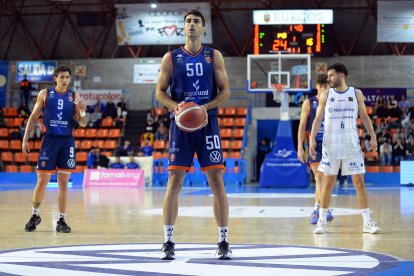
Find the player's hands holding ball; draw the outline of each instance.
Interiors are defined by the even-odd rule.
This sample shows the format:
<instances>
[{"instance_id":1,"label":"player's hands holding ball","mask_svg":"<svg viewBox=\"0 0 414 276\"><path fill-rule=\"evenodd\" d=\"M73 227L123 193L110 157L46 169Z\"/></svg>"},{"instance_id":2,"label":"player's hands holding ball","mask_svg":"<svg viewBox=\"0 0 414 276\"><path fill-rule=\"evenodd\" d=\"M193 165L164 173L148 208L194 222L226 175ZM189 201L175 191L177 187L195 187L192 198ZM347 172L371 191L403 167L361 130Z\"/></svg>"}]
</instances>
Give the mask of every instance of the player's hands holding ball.
<instances>
[{"instance_id":1,"label":"player's hands holding ball","mask_svg":"<svg viewBox=\"0 0 414 276\"><path fill-rule=\"evenodd\" d=\"M204 110L205 114L205 120L201 128L205 127L208 123L208 115L207 110L205 106L206 105L201 105L200 107Z\"/></svg>"},{"instance_id":2,"label":"player's hands holding ball","mask_svg":"<svg viewBox=\"0 0 414 276\"><path fill-rule=\"evenodd\" d=\"M208 124L208 120L207 111L205 106L201 106L196 103L192 102L182 102L177 105L174 111L175 115L175 120L176 124L180 130L187 132L193 132L198 130L204 127Z\"/></svg>"}]
</instances>

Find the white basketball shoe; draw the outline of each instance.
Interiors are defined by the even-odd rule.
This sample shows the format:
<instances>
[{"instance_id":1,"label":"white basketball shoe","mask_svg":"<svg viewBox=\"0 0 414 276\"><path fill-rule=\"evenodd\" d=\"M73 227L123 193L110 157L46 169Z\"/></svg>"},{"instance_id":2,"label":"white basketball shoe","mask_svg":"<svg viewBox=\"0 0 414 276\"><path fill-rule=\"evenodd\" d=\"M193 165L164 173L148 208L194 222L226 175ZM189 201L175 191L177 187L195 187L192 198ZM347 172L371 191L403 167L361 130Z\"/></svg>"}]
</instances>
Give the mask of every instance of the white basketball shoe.
<instances>
[{"instance_id":1,"label":"white basketball shoe","mask_svg":"<svg viewBox=\"0 0 414 276\"><path fill-rule=\"evenodd\" d=\"M321 219L319 219L313 233L316 234L324 234L326 232L327 222L323 222Z\"/></svg>"},{"instance_id":2,"label":"white basketball shoe","mask_svg":"<svg viewBox=\"0 0 414 276\"><path fill-rule=\"evenodd\" d=\"M369 233L374 234L381 233L381 228L377 226L377 224L374 220L370 219L368 222L364 223L363 228L363 232L365 233Z\"/></svg>"}]
</instances>

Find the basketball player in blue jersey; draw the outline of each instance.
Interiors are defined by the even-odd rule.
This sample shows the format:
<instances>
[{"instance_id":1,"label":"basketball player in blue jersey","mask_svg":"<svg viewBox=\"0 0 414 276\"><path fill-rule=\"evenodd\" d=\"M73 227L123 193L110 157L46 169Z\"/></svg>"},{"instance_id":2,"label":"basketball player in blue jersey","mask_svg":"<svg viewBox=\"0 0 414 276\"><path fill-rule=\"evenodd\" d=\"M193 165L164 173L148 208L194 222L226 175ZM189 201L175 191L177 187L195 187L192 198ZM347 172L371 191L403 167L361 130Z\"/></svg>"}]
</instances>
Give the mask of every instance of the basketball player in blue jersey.
<instances>
[{"instance_id":1,"label":"basketball player in blue jersey","mask_svg":"<svg viewBox=\"0 0 414 276\"><path fill-rule=\"evenodd\" d=\"M337 63L328 68L328 80L331 87L328 91L323 92L319 99L319 104L312 127L310 141L310 155L315 155L316 151L316 137L323 119L324 121L324 129L322 153L322 159L319 165L318 170L324 173L320 213L319 219L314 230L314 234L325 234L327 224L326 215L330 204L332 191L335 184L339 168L341 168L343 175L351 175L353 184L356 188L358 205L361 209L363 220L363 225L362 232L374 234L382 232L375 221L371 218L364 181L365 166L358 135L356 122L359 115L371 138L370 142L371 150L376 151L377 147L377 142L375 133L370 119L367 113L362 92L358 89L351 87L346 84L347 69L343 64Z\"/></svg>"},{"instance_id":2,"label":"basketball player in blue jersey","mask_svg":"<svg viewBox=\"0 0 414 276\"><path fill-rule=\"evenodd\" d=\"M71 71L69 67L61 65L55 69L54 76L55 87L44 89L39 92L35 106L28 120L22 144L22 150L26 155L30 150L28 142L29 133L31 133L42 111L43 111L43 122L45 129L37 165L37 184L34 190L33 199L32 216L29 221L25 226L25 231L32 232L41 221L39 210L41 204L44 199L46 187L49 182L52 173L58 173L57 179L59 188L58 193L58 206L60 214L56 227L56 231L64 233L70 233L71 229L65 222L68 194L68 189L67 187L71 172L75 171L76 167L75 154L75 141L72 136L72 132L76 119L83 128L87 125L87 118L85 114L86 107L85 103L81 100L79 95L69 88L71 77Z\"/></svg>"},{"instance_id":3,"label":"basketball player in blue jersey","mask_svg":"<svg viewBox=\"0 0 414 276\"><path fill-rule=\"evenodd\" d=\"M218 253L220 259L232 259L232 253L227 242L228 232L228 215L229 209L227 196L224 187L222 169L224 169L223 160L217 115L217 107L224 103L230 96L230 92L227 74L225 68L223 56L219 51L201 44L201 37L205 31L205 20L202 14L196 10L189 10L184 17L186 40L185 45L164 55L158 80L156 91L157 100L170 109L175 110L184 102L195 102L204 108L208 114L203 128L194 132L184 132L178 128L173 117L170 128L169 174L164 204L163 213L165 241L162 248L163 255L162 259L167 260L175 259L175 246L173 238L173 233L178 211L178 198L186 172L192 164L195 151L202 169L205 172L214 197L214 213L219 232ZM169 86L171 97L166 93Z\"/></svg>"},{"instance_id":4,"label":"basketball player in blue jersey","mask_svg":"<svg viewBox=\"0 0 414 276\"><path fill-rule=\"evenodd\" d=\"M319 74L316 79L315 84L316 82L317 95L305 100L302 106L298 135L298 158L302 163L306 162L305 152L303 147L306 135L309 138L313 122L319 102L320 95L329 88L328 77L326 74ZM319 218L320 198L322 194L322 182L323 174L317 169L322 157L322 155L323 123L316 137L317 144L316 149L316 156L313 158L307 158L315 178L315 201L314 210L311 215L311 224L316 224ZM330 211L328 209L327 217L327 221L332 221L333 217Z\"/></svg>"}]
</instances>

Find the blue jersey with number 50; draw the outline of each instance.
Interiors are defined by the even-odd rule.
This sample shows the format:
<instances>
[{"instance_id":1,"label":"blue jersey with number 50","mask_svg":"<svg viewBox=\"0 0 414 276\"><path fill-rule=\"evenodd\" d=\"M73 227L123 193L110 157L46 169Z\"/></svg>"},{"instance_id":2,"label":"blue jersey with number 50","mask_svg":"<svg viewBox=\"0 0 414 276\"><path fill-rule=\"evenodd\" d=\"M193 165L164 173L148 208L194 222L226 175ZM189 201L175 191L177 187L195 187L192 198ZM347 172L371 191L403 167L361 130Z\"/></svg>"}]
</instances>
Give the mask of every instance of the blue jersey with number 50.
<instances>
[{"instance_id":1,"label":"blue jersey with number 50","mask_svg":"<svg viewBox=\"0 0 414 276\"><path fill-rule=\"evenodd\" d=\"M74 102L75 98L75 92L72 90L68 90L63 93L58 92L55 88L52 87L47 90L47 94L45 99L45 103L43 109L44 114L43 117L43 123L46 129L45 133L57 136L72 136L72 133L75 122L75 106Z\"/></svg>"},{"instance_id":2,"label":"blue jersey with number 50","mask_svg":"<svg viewBox=\"0 0 414 276\"><path fill-rule=\"evenodd\" d=\"M217 94L217 88L214 71L214 49L203 45L200 50L194 55L186 51L183 47L173 50L171 53L172 74L170 82L170 90L172 99L179 103L183 101L188 102L194 102L200 105L206 104L215 98ZM217 114L217 107L208 111L211 116Z\"/></svg>"}]
</instances>

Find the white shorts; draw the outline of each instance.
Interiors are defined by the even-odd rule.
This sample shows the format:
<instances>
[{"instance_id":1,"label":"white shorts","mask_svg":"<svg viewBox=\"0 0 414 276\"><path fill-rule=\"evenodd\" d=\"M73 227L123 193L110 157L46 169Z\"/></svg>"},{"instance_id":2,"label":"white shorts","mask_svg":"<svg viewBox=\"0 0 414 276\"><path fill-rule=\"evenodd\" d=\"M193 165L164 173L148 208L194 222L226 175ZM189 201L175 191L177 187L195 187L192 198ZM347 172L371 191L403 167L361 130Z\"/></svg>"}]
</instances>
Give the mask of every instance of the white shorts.
<instances>
[{"instance_id":1,"label":"white shorts","mask_svg":"<svg viewBox=\"0 0 414 276\"><path fill-rule=\"evenodd\" d=\"M341 166L341 175L349 175L362 174L366 173L363 156L353 158L347 159L340 159L330 160L324 157L322 159L317 169L322 172L326 175L337 175Z\"/></svg>"}]
</instances>

